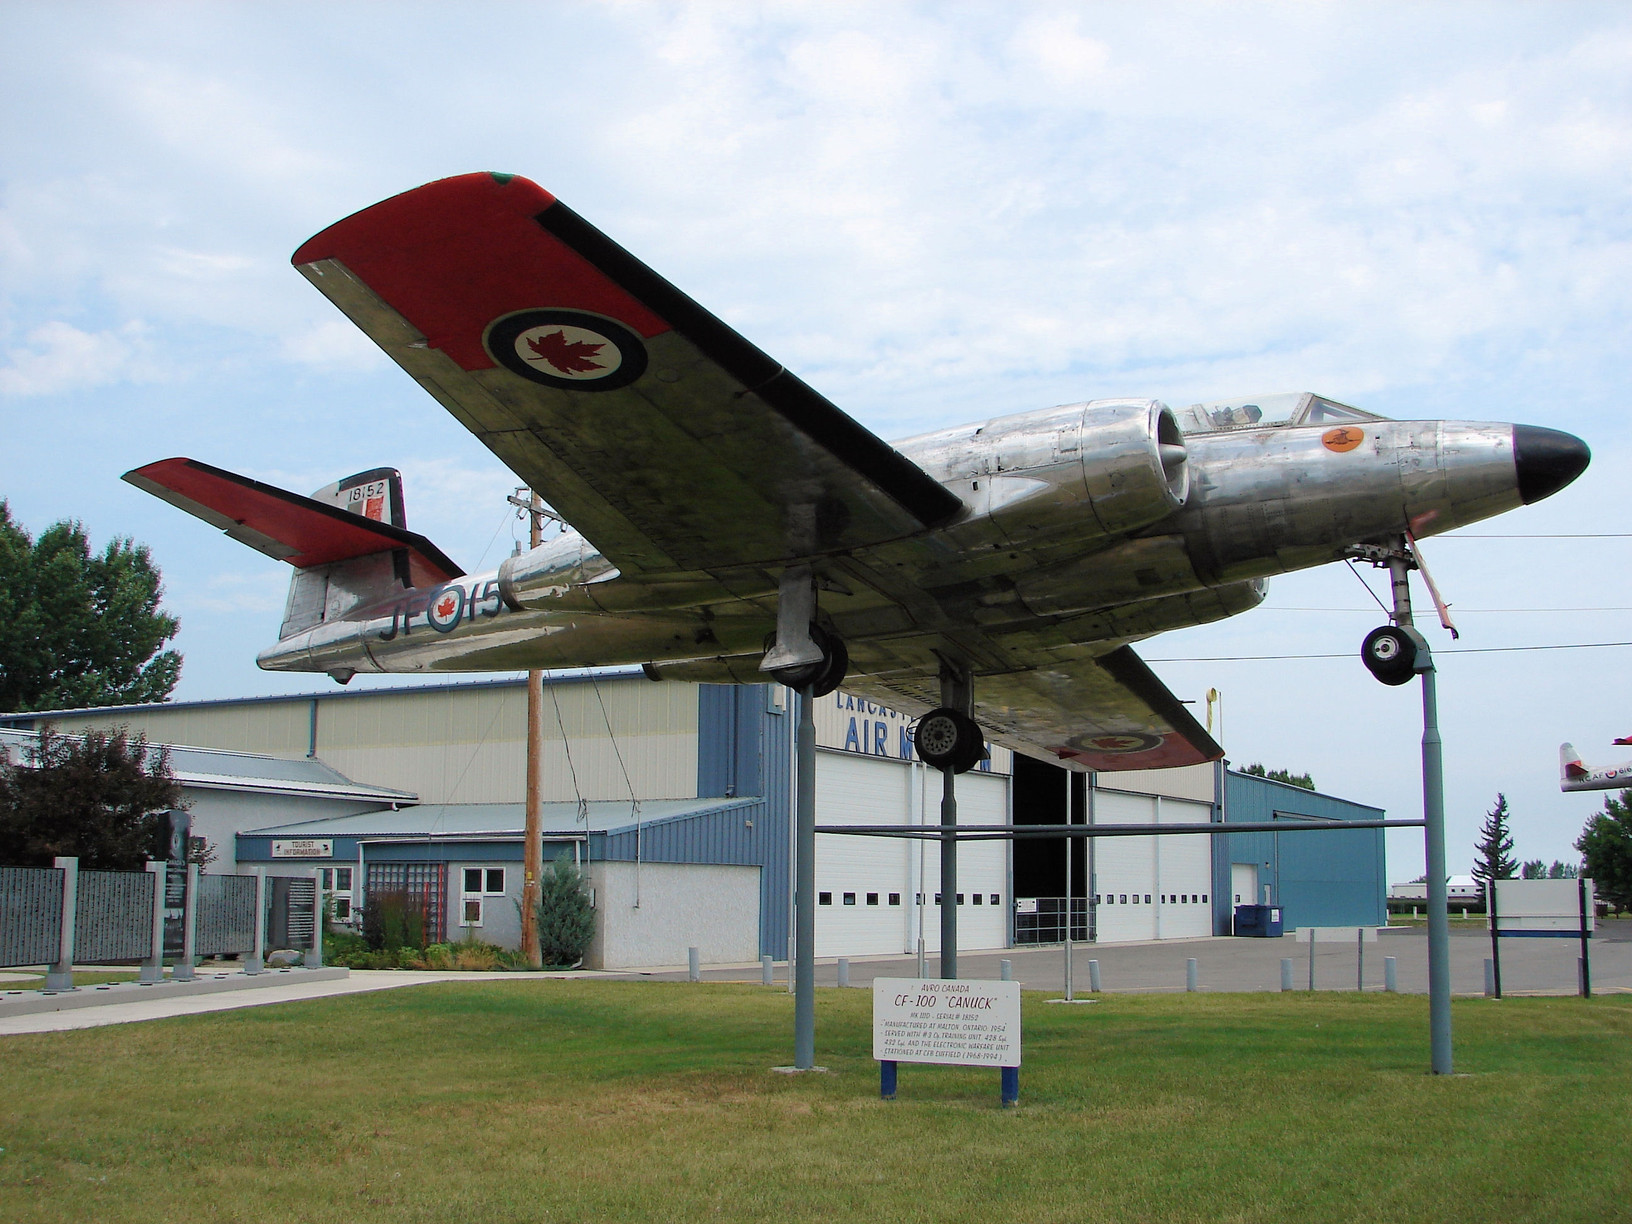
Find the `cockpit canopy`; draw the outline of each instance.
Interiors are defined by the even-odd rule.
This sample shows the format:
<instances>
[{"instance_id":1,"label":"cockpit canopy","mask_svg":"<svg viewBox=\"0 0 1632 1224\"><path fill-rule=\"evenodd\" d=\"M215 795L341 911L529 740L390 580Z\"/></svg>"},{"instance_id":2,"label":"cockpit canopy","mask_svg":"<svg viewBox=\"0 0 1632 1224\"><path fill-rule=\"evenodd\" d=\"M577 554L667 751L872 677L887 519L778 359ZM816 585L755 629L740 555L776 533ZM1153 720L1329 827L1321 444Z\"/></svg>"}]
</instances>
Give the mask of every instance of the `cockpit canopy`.
<instances>
[{"instance_id":1,"label":"cockpit canopy","mask_svg":"<svg viewBox=\"0 0 1632 1224\"><path fill-rule=\"evenodd\" d=\"M1310 393L1278 393L1277 394L1194 405L1174 412L1183 434L1192 435L1281 426L1323 425L1385 419Z\"/></svg>"}]
</instances>

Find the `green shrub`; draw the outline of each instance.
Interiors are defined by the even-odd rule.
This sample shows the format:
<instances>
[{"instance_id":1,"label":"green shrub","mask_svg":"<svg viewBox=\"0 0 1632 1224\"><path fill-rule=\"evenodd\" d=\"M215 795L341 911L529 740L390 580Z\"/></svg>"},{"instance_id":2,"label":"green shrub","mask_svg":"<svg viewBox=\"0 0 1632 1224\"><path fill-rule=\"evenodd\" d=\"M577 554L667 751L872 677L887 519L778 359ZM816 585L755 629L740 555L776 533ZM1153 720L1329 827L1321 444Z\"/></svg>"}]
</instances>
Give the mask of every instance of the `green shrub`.
<instances>
[{"instance_id":1,"label":"green shrub","mask_svg":"<svg viewBox=\"0 0 1632 1224\"><path fill-rule=\"evenodd\" d=\"M538 911L538 927L542 961L547 966L567 967L581 963L594 932L595 915L591 907L583 874L563 851L541 875Z\"/></svg>"},{"instance_id":2,"label":"green shrub","mask_svg":"<svg viewBox=\"0 0 1632 1224\"><path fill-rule=\"evenodd\" d=\"M405 891L372 890L361 908L363 935L369 947L376 950L405 948L420 949L425 947L425 915L417 897Z\"/></svg>"}]
</instances>

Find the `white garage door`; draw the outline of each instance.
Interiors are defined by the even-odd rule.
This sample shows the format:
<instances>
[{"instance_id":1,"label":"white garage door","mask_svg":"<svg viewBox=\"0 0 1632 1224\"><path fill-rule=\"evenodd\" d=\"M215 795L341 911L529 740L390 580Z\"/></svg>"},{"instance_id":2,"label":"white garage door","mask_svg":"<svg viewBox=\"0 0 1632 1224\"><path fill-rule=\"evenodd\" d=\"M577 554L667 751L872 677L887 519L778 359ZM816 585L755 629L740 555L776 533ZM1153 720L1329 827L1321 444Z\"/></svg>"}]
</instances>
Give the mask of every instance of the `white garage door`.
<instances>
[{"instance_id":1,"label":"white garage door","mask_svg":"<svg viewBox=\"0 0 1632 1224\"><path fill-rule=\"evenodd\" d=\"M1202 834L1191 837L1111 837L1094 839L1094 889L1099 898L1097 930L1101 943L1210 936L1211 857L1209 835ZM1096 789L1094 793L1094 823L1112 824L1205 823L1211 814L1209 804Z\"/></svg>"},{"instance_id":2,"label":"white garage door","mask_svg":"<svg viewBox=\"0 0 1632 1224\"><path fill-rule=\"evenodd\" d=\"M940 915L934 900L939 890L939 845L912 840L823 834L817 837L815 866L818 892L816 954L820 957L910 953L916 951L920 919L927 950L938 951ZM845 753L820 752L817 761L817 824L918 824L920 816L918 786L909 763ZM1001 948L1006 942L1006 850L1003 842L963 843L959 848L959 948L965 949ZM1006 820L1007 777L971 773L958 776L957 791L960 824L1001 824ZM940 774L919 768L918 777L929 786L923 817L931 824L939 823Z\"/></svg>"}]
</instances>

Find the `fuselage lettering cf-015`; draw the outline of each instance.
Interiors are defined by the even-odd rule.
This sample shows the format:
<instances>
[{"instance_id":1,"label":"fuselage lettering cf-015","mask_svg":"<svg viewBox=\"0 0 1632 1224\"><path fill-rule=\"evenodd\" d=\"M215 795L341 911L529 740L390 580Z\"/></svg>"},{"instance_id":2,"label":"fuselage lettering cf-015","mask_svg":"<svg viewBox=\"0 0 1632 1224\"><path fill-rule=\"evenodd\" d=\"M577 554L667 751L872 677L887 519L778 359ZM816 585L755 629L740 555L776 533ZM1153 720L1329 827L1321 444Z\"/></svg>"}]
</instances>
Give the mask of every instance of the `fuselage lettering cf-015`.
<instances>
[{"instance_id":1,"label":"fuselage lettering cf-015","mask_svg":"<svg viewBox=\"0 0 1632 1224\"><path fill-rule=\"evenodd\" d=\"M370 615L363 633L385 643L408 636L417 620L440 634L449 634L457 630L462 622L474 622L477 617L492 618L506 611L496 576L465 585L449 584L410 594L392 602L386 616Z\"/></svg>"}]
</instances>

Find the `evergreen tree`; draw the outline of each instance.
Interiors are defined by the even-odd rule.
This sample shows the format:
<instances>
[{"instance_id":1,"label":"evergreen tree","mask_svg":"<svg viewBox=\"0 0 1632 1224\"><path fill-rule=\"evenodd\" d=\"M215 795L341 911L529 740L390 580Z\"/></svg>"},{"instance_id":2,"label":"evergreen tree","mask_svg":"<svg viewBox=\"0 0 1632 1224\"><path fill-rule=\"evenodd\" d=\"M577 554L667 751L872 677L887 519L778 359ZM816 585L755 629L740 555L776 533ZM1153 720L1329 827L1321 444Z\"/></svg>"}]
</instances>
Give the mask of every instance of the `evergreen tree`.
<instances>
[{"instance_id":1,"label":"evergreen tree","mask_svg":"<svg viewBox=\"0 0 1632 1224\"><path fill-rule=\"evenodd\" d=\"M1548 872L1545 863L1540 859L1524 862L1520 871L1520 878L1525 880L1544 879L1548 878Z\"/></svg>"},{"instance_id":2,"label":"evergreen tree","mask_svg":"<svg viewBox=\"0 0 1632 1224\"><path fill-rule=\"evenodd\" d=\"M181 658L177 652L159 648L177 633L178 620L160 611L161 577L146 548L125 537L112 540L100 554L93 554L82 526L74 522L56 522L35 540L11 518L8 505L0 499L0 711L9 712L87 707L166 700L179 678Z\"/></svg>"},{"instance_id":3,"label":"evergreen tree","mask_svg":"<svg viewBox=\"0 0 1632 1224\"><path fill-rule=\"evenodd\" d=\"M1487 813L1487 819L1482 827L1480 840L1476 845L1477 856L1472 871L1473 878L1480 884L1486 884L1492 880L1512 879L1517 871L1517 862L1512 856L1514 841L1508 827L1510 815L1504 793L1498 792L1494 809Z\"/></svg>"},{"instance_id":4,"label":"evergreen tree","mask_svg":"<svg viewBox=\"0 0 1632 1224\"><path fill-rule=\"evenodd\" d=\"M1632 909L1632 788L1621 792L1619 798L1605 797L1605 811L1592 816L1575 845L1583 854L1582 873L1594 880L1596 896L1620 912Z\"/></svg>"},{"instance_id":5,"label":"evergreen tree","mask_svg":"<svg viewBox=\"0 0 1632 1224\"><path fill-rule=\"evenodd\" d=\"M542 961L547 966L574 965L583 959L594 932L595 914L591 906L583 874L563 851L541 875L538 908L538 929Z\"/></svg>"},{"instance_id":6,"label":"evergreen tree","mask_svg":"<svg viewBox=\"0 0 1632 1224\"><path fill-rule=\"evenodd\" d=\"M151 749L140 735L132 740L125 731L64 736L47 726L21 764L0 760L0 866L49 866L55 856L78 856L81 868L107 870L140 870L166 827L166 810L182 806L182 790L171 774L167 749Z\"/></svg>"},{"instance_id":7,"label":"evergreen tree","mask_svg":"<svg viewBox=\"0 0 1632 1224\"><path fill-rule=\"evenodd\" d=\"M1582 873L1578 865L1565 863L1555 860L1547 870L1546 878L1553 879L1578 879Z\"/></svg>"}]
</instances>

